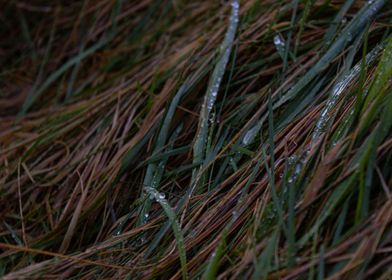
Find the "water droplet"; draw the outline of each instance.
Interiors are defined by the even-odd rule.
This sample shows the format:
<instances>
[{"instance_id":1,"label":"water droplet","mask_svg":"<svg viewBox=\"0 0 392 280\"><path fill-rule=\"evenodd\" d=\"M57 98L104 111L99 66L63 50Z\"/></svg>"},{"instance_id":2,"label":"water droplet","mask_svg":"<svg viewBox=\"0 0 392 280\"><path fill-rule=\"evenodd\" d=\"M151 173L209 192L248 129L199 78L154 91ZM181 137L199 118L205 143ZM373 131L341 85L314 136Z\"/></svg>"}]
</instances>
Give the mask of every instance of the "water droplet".
<instances>
[{"instance_id":1,"label":"water droplet","mask_svg":"<svg viewBox=\"0 0 392 280\"><path fill-rule=\"evenodd\" d=\"M159 194L158 198L162 200L163 199L165 199L165 194L163 193L159 193Z\"/></svg>"},{"instance_id":2,"label":"water droplet","mask_svg":"<svg viewBox=\"0 0 392 280\"><path fill-rule=\"evenodd\" d=\"M293 165L296 161L297 160L297 156L295 155L293 155L288 158L288 163L289 165Z\"/></svg>"},{"instance_id":3,"label":"water droplet","mask_svg":"<svg viewBox=\"0 0 392 280\"><path fill-rule=\"evenodd\" d=\"M234 0L233 0L231 4L233 8L234 9L238 9L239 8L239 4L238 1Z\"/></svg>"},{"instance_id":4,"label":"water droplet","mask_svg":"<svg viewBox=\"0 0 392 280\"><path fill-rule=\"evenodd\" d=\"M211 115L211 116L209 120L212 125L215 121L215 113L214 111Z\"/></svg>"},{"instance_id":5,"label":"water droplet","mask_svg":"<svg viewBox=\"0 0 392 280\"><path fill-rule=\"evenodd\" d=\"M278 47L283 46L285 45L285 44L283 40L279 34L277 35L275 35L274 38L274 42L275 46L280 46Z\"/></svg>"},{"instance_id":6,"label":"water droplet","mask_svg":"<svg viewBox=\"0 0 392 280\"><path fill-rule=\"evenodd\" d=\"M253 140L258 130L258 127L256 126L247 131L244 137L242 143L244 144L242 145L247 145L251 144L251 143Z\"/></svg>"}]
</instances>

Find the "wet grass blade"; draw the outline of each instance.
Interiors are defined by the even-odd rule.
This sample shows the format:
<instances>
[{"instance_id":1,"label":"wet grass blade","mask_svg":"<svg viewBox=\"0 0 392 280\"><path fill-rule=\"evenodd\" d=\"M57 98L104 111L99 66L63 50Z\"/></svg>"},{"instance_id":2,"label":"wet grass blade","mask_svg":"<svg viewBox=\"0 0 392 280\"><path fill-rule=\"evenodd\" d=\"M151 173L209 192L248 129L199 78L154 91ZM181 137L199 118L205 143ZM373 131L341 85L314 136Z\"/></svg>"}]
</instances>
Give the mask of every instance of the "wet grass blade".
<instances>
[{"instance_id":1,"label":"wet grass blade","mask_svg":"<svg viewBox=\"0 0 392 280\"><path fill-rule=\"evenodd\" d=\"M177 220L176 215L167 201L163 196L163 195L153 188L148 187L144 189L149 195L153 196L156 201L161 205L169 219L172 228L176 239L182 269L182 273L183 279L188 279L187 264L185 247L184 242L184 238L179 224Z\"/></svg>"},{"instance_id":2,"label":"wet grass blade","mask_svg":"<svg viewBox=\"0 0 392 280\"><path fill-rule=\"evenodd\" d=\"M218 93L231 53L231 51L235 37L239 18L239 5L238 0L231 0L231 6L232 6L228 29L219 50L219 58L213 71L200 113L200 117L198 126L198 130L193 147L193 162L199 162L204 160L207 138L210 115L216 100ZM195 169L192 181L193 184L200 175Z\"/></svg>"}]
</instances>

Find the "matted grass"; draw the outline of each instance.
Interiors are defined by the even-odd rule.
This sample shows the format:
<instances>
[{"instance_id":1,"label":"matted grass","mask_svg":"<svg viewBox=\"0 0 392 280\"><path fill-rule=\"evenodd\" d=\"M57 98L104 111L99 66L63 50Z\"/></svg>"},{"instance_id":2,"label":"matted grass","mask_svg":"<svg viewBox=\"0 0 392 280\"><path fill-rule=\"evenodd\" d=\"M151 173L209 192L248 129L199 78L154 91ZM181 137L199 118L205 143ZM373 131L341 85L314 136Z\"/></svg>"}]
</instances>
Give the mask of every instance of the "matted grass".
<instances>
[{"instance_id":1,"label":"matted grass","mask_svg":"<svg viewBox=\"0 0 392 280\"><path fill-rule=\"evenodd\" d=\"M392 275L392 44L391 29L392 2L379 0L367 1L293 0L165 1L78 0L69 1L8 1L0 6L0 119L0 278L6 279L389 279Z\"/></svg>"}]
</instances>

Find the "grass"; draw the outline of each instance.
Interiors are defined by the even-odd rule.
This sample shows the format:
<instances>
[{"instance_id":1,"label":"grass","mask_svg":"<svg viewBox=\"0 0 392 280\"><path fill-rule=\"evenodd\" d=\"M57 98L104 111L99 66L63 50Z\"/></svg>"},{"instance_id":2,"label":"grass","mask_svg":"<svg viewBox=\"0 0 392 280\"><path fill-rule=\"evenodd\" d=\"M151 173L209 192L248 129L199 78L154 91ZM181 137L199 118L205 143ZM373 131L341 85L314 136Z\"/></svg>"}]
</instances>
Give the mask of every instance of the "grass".
<instances>
[{"instance_id":1,"label":"grass","mask_svg":"<svg viewBox=\"0 0 392 280\"><path fill-rule=\"evenodd\" d=\"M78 0L68 4L54 1L10 1L2 5L0 22L0 118L0 279L13 279L218 279L389 279L392 274L392 172L392 62L391 1L236 0L224 1L143 1Z\"/></svg>"}]
</instances>

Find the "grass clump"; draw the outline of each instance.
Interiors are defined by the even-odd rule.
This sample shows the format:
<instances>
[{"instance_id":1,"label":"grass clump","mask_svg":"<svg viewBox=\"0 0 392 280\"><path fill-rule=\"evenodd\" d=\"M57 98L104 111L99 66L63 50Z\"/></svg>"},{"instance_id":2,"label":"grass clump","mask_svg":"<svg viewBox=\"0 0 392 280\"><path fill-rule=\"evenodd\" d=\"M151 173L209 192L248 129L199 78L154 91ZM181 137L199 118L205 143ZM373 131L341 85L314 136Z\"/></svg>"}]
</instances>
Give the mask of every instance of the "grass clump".
<instances>
[{"instance_id":1,"label":"grass clump","mask_svg":"<svg viewBox=\"0 0 392 280\"><path fill-rule=\"evenodd\" d=\"M80 0L67 3L52 1L7 1L1 10L0 78L0 279L44 279L49 278L88 279L390 279L392 263L392 172L392 64L391 3L387 1L258 1L254 0L208 1L139 1Z\"/></svg>"}]
</instances>

